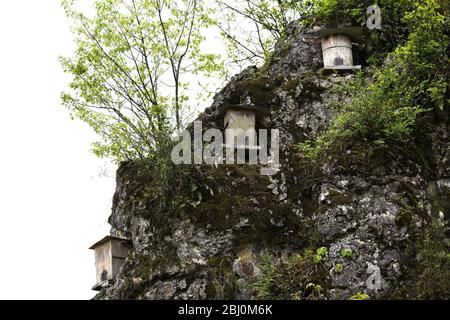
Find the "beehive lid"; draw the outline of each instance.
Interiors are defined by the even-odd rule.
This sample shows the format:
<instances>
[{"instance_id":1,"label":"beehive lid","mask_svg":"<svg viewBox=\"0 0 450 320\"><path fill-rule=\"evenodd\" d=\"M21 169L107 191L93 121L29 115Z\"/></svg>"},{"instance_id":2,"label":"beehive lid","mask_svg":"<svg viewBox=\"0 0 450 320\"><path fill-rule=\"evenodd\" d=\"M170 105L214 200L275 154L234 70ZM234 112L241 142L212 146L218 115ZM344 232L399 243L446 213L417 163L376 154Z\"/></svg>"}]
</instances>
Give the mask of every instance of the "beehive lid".
<instances>
[{"instance_id":1,"label":"beehive lid","mask_svg":"<svg viewBox=\"0 0 450 320\"><path fill-rule=\"evenodd\" d=\"M89 248L93 250L103 244L109 241L121 241L126 242L130 244L131 244L131 240L124 238L117 237L113 236L107 236L102 239L98 241Z\"/></svg>"},{"instance_id":2,"label":"beehive lid","mask_svg":"<svg viewBox=\"0 0 450 320\"><path fill-rule=\"evenodd\" d=\"M228 111L232 110L253 111L255 112L257 118L261 119L266 115L269 113L270 109L268 108L262 107L258 107L253 105L239 104L226 104L221 107L221 116L223 117Z\"/></svg>"},{"instance_id":3,"label":"beehive lid","mask_svg":"<svg viewBox=\"0 0 450 320\"><path fill-rule=\"evenodd\" d=\"M234 104L228 104L223 106L223 111L226 112L230 110L237 110L252 111L256 111L257 109L254 105L238 104L232 105Z\"/></svg>"},{"instance_id":4,"label":"beehive lid","mask_svg":"<svg viewBox=\"0 0 450 320\"><path fill-rule=\"evenodd\" d=\"M364 28L359 26L351 26L351 27L329 28L325 28L318 31L318 34L319 38L324 38L331 35L336 35L341 34L349 36L352 40L355 40L361 37L364 33Z\"/></svg>"}]
</instances>

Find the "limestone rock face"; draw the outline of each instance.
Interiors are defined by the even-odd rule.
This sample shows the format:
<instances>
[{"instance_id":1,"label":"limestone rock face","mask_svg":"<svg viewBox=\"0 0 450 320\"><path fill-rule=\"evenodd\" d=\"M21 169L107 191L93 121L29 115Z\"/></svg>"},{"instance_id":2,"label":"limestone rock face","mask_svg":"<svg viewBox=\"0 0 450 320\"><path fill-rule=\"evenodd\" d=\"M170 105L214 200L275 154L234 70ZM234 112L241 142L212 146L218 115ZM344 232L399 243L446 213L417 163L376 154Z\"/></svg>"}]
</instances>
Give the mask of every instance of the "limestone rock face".
<instances>
[{"instance_id":1,"label":"limestone rock face","mask_svg":"<svg viewBox=\"0 0 450 320\"><path fill-rule=\"evenodd\" d=\"M280 172L273 177L261 176L257 166L238 166L200 167L203 176L208 176L200 201L188 209L180 206L179 214L154 217L147 194L135 191L152 181L136 178L141 174L139 165L132 162L123 163L117 173L117 186L109 222L112 227L129 235L134 245L117 280L98 295L97 299L248 299L259 297L258 281L267 275L267 263L281 270L298 253L326 246L329 252L320 265L327 270L319 279L327 279L322 284L324 299L346 299L358 293L368 294L372 298L386 298L392 296L402 282L407 268L403 249L421 230L429 217L440 217L444 222L449 216L450 180L448 166L449 153L448 123L437 130L439 151L431 155L436 165L431 174L422 164L400 158L389 163L365 163L354 151L342 150L321 167L304 166L298 157L295 144L314 137L326 128L333 114L332 105L347 98L332 90L337 84L352 80L353 74L325 74L320 70L323 65L320 40L309 31L293 25L286 38L277 44L272 64L264 70L251 67L233 78L225 88L217 94L211 107L200 117L204 127L221 128L223 121L222 105L239 104L242 95L249 95L256 107L266 108L268 113L256 126L280 129ZM411 212L412 208L419 208L422 216ZM297 296L280 293L281 297L292 298Z\"/></svg>"}]
</instances>

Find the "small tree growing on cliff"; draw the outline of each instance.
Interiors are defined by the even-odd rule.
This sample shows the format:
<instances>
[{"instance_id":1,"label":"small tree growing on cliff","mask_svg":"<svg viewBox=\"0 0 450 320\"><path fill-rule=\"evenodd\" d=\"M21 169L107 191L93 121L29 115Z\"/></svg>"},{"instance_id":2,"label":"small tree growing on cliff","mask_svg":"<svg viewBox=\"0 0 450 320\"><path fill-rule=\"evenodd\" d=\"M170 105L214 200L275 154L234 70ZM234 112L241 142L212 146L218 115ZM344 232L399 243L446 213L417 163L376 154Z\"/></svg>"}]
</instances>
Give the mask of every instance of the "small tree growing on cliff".
<instances>
[{"instance_id":1,"label":"small tree growing on cliff","mask_svg":"<svg viewBox=\"0 0 450 320\"><path fill-rule=\"evenodd\" d=\"M97 0L94 3L95 12L92 18L76 10L75 0L63 0L62 3L68 17L72 18L76 45L76 49L73 57L64 57L60 59L65 72L73 76L69 92L62 93L62 103L71 110L72 115L88 123L101 137L101 141L94 144L94 152L100 157L112 157L118 161L126 159L140 158L144 159L166 151L170 133L175 128L180 128L183 124L183 111L189 100L187 79L199 76L208 76L221 69L216 55L203 53L200 49L203 39L202 30L212 24L210 13L201 0Z\"/></svg>"},{"instance_id":2,"label":"small tree growing on cliff","mask_svg":"<svg viewBox=\"0 0 450 320\"><path fill-rule=\"evenodd\" d=\"M251 64L259 64L268 60L276 42L285 35L286 30L293 21L305 18L311 14L316 0L235 0L231 1L219 0L215 0L218 7L218 11L221 15L222 19L218 19L218 24L227 45L230 62L242 67Z\"/></svg>"}]
</instances>

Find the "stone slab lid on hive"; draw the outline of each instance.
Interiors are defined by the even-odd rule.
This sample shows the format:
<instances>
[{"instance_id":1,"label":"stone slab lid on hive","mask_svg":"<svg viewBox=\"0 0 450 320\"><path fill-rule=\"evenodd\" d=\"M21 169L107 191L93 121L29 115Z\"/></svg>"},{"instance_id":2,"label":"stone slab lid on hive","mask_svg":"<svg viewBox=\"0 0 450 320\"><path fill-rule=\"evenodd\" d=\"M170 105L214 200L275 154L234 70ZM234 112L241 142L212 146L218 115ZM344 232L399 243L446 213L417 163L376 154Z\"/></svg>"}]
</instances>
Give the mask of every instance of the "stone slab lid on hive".
<instances>
[{"instance_id":1,"label":"stone slab lid on hive","mask_svg":"<svg viewBox=\"0 0 450 320\"><path fill-rule=\"evenodd\" d=\"M110 235L103 238L92 245L89 249L93 250L106 242L111 241L118 241L125 242L130 245L132 244L131 240L130 239L113 236Z\"/></svg>"},{"instance_id":2,"label":"stone slab lid on hive","mask_svg":"<svg viewBox=\"0 0 450 320\"><path fill-rule=\"evenodd\" d=\"M240 104L226 104L224 105L223 106L223 111L225 112L229 110L257 110L256 106L252 105Z\"/></svg>"},{"instance_id":3,"label":"stone slab lid on hive","mask_svg":"<svg viewBox=\"0 0 450 320\"><path fill-rule=\"evenodd\" d=\"M227 111L232 110L250 111L254 111L258 119L261 119L270 112L270 108L264 107L258 107L254 105L238 104L223 104L220 109L222 118L226 113Z\"/></svg>"}]
</instances>

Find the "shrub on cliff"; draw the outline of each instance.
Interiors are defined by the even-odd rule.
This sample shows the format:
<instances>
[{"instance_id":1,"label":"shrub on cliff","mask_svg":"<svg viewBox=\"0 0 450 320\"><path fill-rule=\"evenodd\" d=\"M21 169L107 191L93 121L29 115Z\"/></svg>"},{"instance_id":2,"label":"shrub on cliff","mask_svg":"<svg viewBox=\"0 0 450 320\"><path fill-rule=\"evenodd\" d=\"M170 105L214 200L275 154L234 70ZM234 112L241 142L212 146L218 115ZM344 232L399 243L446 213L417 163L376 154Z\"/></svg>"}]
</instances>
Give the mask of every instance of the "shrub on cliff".
<instances>
[{"instance_id":1,"label":"shrub on cliff","mask_svg":"<svg viewBox=\"0 0 450 320\"><path fill-rule=\"evenodd\" d=\"M401 19L411 31L408 35L405 43L401 44L391 53L383 66L377 67L366 77L361 76L354 82L349 84L342 88L351 98L351 102L338 106L338 112L329 129L322 133L318 138L299 145L299 151L308 158L318 158L334 147L339 146L349 147L356 143L361 143L370 148L385 149L400 146L407 146L413 137L413 132L416 122L423 113L433 111L441 111L448 106L448 81L450 70L448 63L448 49L450 44L449 31L448 8L442 7L438 0L428 0L415 3L413 12L401 11Z\"/></svg>"}]
</instances>

